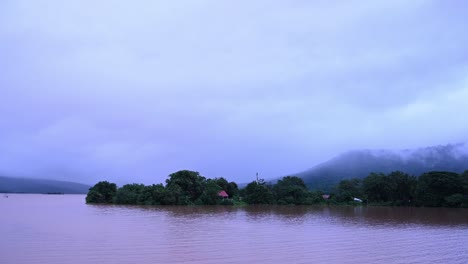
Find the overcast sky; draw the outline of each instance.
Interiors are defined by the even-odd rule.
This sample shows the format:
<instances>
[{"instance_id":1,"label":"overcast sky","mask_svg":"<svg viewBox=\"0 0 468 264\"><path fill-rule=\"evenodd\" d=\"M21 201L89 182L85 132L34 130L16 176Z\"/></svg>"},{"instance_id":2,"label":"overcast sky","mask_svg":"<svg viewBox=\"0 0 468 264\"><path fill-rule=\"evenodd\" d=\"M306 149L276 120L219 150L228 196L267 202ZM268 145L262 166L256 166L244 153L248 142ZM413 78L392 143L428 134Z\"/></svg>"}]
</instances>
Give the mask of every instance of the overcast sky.
<instances>
[{"instance_id":1,"label":"overcast sky","mask_svg":"<svg viewBox=\"0 0 468 264\"><path fill-rule=\"evenodd\" d=\"M120 183L162 183L169 174L181 169L195 170L207 177L222 177L239 182L250 182L258 171L263 178L271 178L305 170L342 152L352 149L408 148L468 141L468 17L466 13L468 5L465 1L373 0L345 1L187 1L1 0L0 8L0 174L7 176L63 179L92 184L102 179Z\"/></svg>"}]
</instances>

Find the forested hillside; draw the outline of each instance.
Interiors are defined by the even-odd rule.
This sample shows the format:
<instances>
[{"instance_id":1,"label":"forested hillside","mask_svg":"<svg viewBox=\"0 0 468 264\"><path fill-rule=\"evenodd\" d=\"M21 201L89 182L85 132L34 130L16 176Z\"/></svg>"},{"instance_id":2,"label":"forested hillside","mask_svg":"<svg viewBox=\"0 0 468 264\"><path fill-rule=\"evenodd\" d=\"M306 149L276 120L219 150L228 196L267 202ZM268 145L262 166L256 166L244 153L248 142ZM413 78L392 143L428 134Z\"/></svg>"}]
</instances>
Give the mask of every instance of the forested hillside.
<instances>
[{"instance_id":1,"label":"forested hillside","mask_svg":"<svg viewBox=\"0 0 468 264\"><path fill-rule=\"evenodd\" d=\"M340 180L354 178L364 178L373 172L380 173L389 173L393 171L403 171L411 175L418 176L425 172L432 171L448 171L461 173L468 169L468 147L464 144L437 146L416 149L398 150L361 150L346 152L330 160L316 166L304 172L291 174L302 178L309 188L329 191L331 187L336 185Z\"/></svg>"}]
</instances>

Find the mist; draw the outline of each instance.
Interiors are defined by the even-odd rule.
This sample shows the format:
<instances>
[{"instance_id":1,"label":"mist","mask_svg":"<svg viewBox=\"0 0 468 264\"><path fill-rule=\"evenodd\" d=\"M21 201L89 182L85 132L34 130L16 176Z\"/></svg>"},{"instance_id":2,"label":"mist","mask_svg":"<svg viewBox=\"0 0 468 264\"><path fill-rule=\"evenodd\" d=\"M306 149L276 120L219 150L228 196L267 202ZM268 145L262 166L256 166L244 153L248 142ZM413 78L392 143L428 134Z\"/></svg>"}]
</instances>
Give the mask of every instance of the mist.
<instances>
[{"instance_id":1,"label":"mist","mask_svg":"<svg viewBox=\"0 0 468 264\"><path fill-rule=\"evenodd\" d=\"M371 1L323 1L305 2L237 1L233 3L214 1L98 1L19 1L0 2L0 175L75 181L90 184L100 180L108 180L119 183L161 183L171 173L181 169L194 170L209 178L223 177L236 182L253 181L256 172L266 179L303 171L342 152L354 149L404 149L462 142L467 142L468 123L465 116L468 111L468 50L466 4L435 1L393 1L386 3Z\"/></svg>"}]
</instances>

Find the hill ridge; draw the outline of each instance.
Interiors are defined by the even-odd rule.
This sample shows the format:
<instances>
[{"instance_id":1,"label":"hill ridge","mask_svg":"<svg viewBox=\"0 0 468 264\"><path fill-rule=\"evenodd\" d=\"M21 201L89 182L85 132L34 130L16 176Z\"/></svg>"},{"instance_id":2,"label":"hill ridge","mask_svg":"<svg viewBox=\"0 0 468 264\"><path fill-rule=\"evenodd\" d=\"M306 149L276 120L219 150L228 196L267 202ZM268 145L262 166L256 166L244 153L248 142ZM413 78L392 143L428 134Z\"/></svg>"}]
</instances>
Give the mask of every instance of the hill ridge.
<instances>
[{"instance_id":1,"label":"hill ridge","mask_svg":"<svg viewBox=\"0 0 468 264\"><path fill-rule=\"evenodd\" d=\"M468 146L464 143L451 144L433 146L411 149L396 150L386 149L373 149L353 150L342 153L307 170L292 175L303 178L306 184L313 189L319 189L327 191L334 185L343 179L354 178L363 178L374 172L381 173L389 173L393 171L402 171L417 176L425 172L432 171L450 171L460 173L468 169Z\"/></svg>"},{"instance_id":2,"label":"hill ridge","mask_svg":"<svg viewBox=\"0 0 468 264\"><path fill-rule=\"evenodd\" d=\"M0 193L53 193L76 194L86 194L91 186L85 184L74 182L48 179L20 178L12 177L0 176Z\"/></svg>"}]
</instances>

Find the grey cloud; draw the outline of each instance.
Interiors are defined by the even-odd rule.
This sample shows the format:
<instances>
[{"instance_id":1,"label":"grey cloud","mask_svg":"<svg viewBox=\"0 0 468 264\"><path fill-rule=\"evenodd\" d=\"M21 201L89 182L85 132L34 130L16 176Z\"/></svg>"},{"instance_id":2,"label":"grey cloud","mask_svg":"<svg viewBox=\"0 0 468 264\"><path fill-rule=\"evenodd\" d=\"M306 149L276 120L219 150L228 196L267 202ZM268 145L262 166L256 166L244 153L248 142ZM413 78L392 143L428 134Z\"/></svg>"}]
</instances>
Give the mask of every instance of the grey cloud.
<instances>
[{"instance_id":1,"label":"grey cloud","mask_svg":"<svg viewBox=\"0 0 468 264\"><path fill-rule=\"evenodd\" d=\"M393 1L384 3L372 1L300 1L292 3L264 1L241 1L230 3L215 1L183 1L179 2L151 1L5 1L0 4L0 93L2 101L0 105L0 174L68 179L90 183L102 179L124 182L162 182L168 174L179 169L195 169L210 177L222 176L241 182L249 181L258 170L267 178L303 170L342 151L359 148L403 148L465 141L468 128L462 114L468 110L465 103L468 94L466 65L468 38L464 33L467 20L459 5L431 1Z\"/></svg>"}]
</instances>

